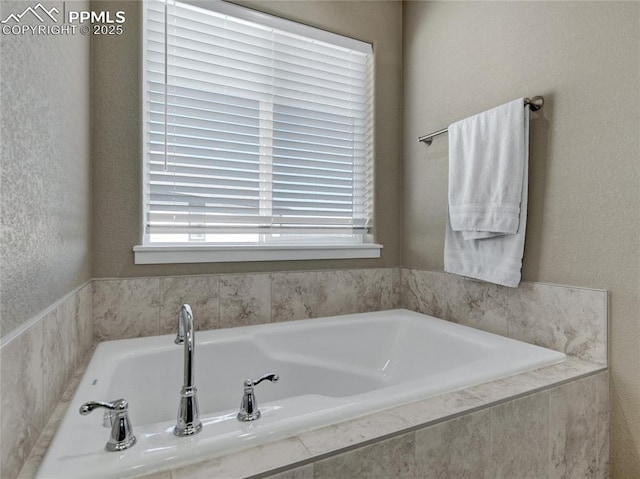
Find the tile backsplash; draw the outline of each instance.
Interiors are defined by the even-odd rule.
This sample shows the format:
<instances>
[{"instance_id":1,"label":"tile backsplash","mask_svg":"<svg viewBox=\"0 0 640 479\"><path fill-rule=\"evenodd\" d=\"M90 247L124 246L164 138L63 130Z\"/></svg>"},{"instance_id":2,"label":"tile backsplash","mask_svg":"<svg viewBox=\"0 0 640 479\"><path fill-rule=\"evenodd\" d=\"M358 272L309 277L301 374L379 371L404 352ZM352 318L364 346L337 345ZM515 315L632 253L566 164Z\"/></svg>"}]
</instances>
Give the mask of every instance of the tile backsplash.
<instances>
[{"instance_id":1,"label":"tile backsplash","mask_svg":"<svg viewBox=\"0 0 640 479\"><path fill-rule=\"evenodd\" d=\"M188 303L193 307L195 328L202 330L401 308L405 308L546 347L595 363L607 364L607 291L533 283L522 283L519 288L507 288L466 279L446 273L403 268L373 268L367 269L113 279L95 279L61 300L32 321L30 327L1 346L2 425L2 477L12 478L16 476L60 397L69 378L94 342L173 333L176 329L176 316L181 304Z\"/></svg>"},{"instance_id":2,"label":"tile backsplash","mask_svg":"<svg viewBox=\"0 0 640 479\"><path fill-rule=\"evenodd\" d=\"M398 268L374 268L369 269L268 273L93 280L95 336L98 341L129 338L171 333L175 331L177 314L181 304L188 303L193 308L195 329L205 330L320 317L343 314L400 308L400 276Z\"/></svg>"},{"instance_id":3,"label":"tile backsplash","mask_svg":"<svg viewBox=\"0 0 640 479\"><path fill-rule=\"evenodd\" d=\"M607 308L606 291L536 283L523 283L517 288L509 288L467 279L446 273L402 268L373 268L365 269L146 278L93 280L95 338L100 341L171 333L175 331L177 313L182 303L189 303L193 309L196 329L204 330L399 308L404 308L563 352L589 361L606 364Z\"/></svg>"},{"instance_id":4,"label":"tile backsplash","mask_svg":"<svg viewBox=\"0 0 640 479\"><path fill-rule=\"evenodd\" d=\"M16 476L37 440L41 431L62 395L70 377L93 345L93 297L91 283L87 283L59 301L32 321L27 329L2 345L0 352L1 370L0 374L1 406L1 436L0 477L10 479Z\"/></svg>"},{"instance_id":5,"label":"tile backsplash","mask_svg":"<svg viewBox=\"0 0 640 479\"><path fill-rule=\"evenodd\" d=\"M518 288L509 288L477 281L446 273L402 268L401 273L401 304L408 309L548 348L600 364L607 364L607 291L536 283L521 283Z\"/></svg>"}]
</instances>

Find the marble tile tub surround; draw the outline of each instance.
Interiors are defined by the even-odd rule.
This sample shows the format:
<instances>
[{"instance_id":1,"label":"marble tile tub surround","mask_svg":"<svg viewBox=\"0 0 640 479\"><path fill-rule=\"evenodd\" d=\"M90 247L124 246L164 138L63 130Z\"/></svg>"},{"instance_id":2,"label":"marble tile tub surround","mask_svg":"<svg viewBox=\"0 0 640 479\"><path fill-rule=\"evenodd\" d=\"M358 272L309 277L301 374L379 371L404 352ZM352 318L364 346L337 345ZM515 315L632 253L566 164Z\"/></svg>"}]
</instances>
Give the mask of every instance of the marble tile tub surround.
<instances>
[{"instance_id":1,"label":"marble tile tub surround","mask_svg":"<svg viewBox=\"0 0 640 479\"><path fill-rule=\"evenodd\" d=\"M171 469L143 475L143 479L211 478L231 479L235 478L312 479L316 473L321 477L488 477L563 477L557 470L566 461L584 477L608 478L608 374L603 366L571 357L565 362L465 389L413 402L336 424L304 432L296 436L192 464L177 464ZM82 364L78 369L18 478L32 479L73 395L86 365ZM572 408L574 393L581 396L577 409ZM514 470L533 471L531 475L512 474ZM433 462L433 454L440 454L441 461ZM392 455L385 453L387 445L391 446ZM497 454L502 450L509 451L509 456ZM478 441L491 441L491 448ZM491 430L486 430L488 418ZM525 449L518 447L526 442Z\"/></svg>"},{"instance_id":2,"label":"marble tile tub surround","mask_svg":"<svg viewBox=\"0 0 640 479\"><path fill-rule=\"evenodd\" d=\"M604 371L564 383L537 388L542 376L520 380L521 385L528 382L528 392L510 398L506 396L499 400L483 397L470 390L449 393L319 429L228 455L143 476L144 479L221 478L317 479L354 478L376 479L479 478L531 479L577 477L604 479L608 477L608 457L600 453L608 448L608 419L598 412L608 409L608 373ZM547 376L552 383L564 374L569 377L572 371L593 369L595 365L575 359L570 369L558 364L545 369L553 373ZM501 388L487 382L485 389L496 391ZM575 394L580 396L578 406L574 408Z\"/></svg>"},{"instance_id":3,"label":"marble tile tub surround","mask_svg":"<svg viewBox=\"0 0 640 479\"><path fill-rule=\"evenodd\" d=\"M607 364L607 291L537 283L521 283L518 288L509 288L473 280L447 273L401 268L401 303L404 308L545 347L600 364Z\"/></svg>"},{"instance_id":4,"label":"marble tile tub surround","mask_svg":"<svg viewBox=\"0 0 640 479\"><path fill-rule=\"evenodd\" d=\"M93 310L95 338L101 340L169 333L175 329L175 312L183 302L191 302L199 329L206 329L264 322L300 319L338 314L406 307L463 323L456 314L469 314L471 326L483 327L482 321L492 317L491 311L481 310L502 303L501 313L507 315L509 303L498 302L500 292L485 291L497 287L475 282L469 286L463 278L440 278L449 281L444 290L437 290L438 273L395 268L374 269L223 275L94 280L85 293L91 300L89 311ZM534 388L542 388L601 370L601 366L572 359L562 364L453 393L395 408L391 414L372 415L364 422L357 420L348 422L337 436L329 429L304 433L299 436L305 447L314 456L356 447L363 441L368 442L381 439L376 431L387 431L383 436L464 413L468 410L526 394ZM557 297L560 304L567 300L564 310L571 311L571 295L558 292L577 288L534 284L521 286L526 295L529 287L547 290L547 297ZM598 447L599 467L603 468L608 456L608 433L599 431ZM601 400L597 414L603 424L608 420L608 410ZM526 314L533 314L525 308L540 308L531 297L520 303ZM273 465L272 470L300 461L299 457ZM213 461L221 467L229 467L228 459L220 458ZM321 453L327 442L333 444L330 452ZM606 304L606 294L596 291ZM604 378L601 388L608 387ZM39 459L31 464L33 470ZM510 289L504 294L515 292ZM175 477L181 477L176 470Z\"/></svg>"},{"instance_id":5,"label":"marble tile tub surround","mask_svg":"<svg viewBox=\"0 0 640 479\"><path fill-rule=\"evenodd\" d=\"M95 337L99 341L165 334L174 332L176 315L181 303L190 303L194 311L196 328L202 330L397 308L401 307L563 352L598 364L607 364L607 291L536 283L522 283L519 288L508 288L472 280L446 273L402 268L374 268L368 269L241 274L114 279L93 280Z\"/></svg>"},{"instance_id":6,"label":"marble tile tub surround","mask_svg":"<svg viewBox=\"0 0 640 479\"><path fill-rule=\"evenodd\" d=\"M69 380L79 364L88 360L86 356L93 343L93 300L92 287L90 282L77 289L31 320L28 327L3 343L0 352L1 427L0 432L0 477L10 479L17 476L25 460L29 455L49 417L60 400Z\"/></svg>"},{"instance_id":7,"label":"marble tile tub surround","mask_svg":"<svg viewBox=\"0 0 640 479\"><path fill-rule=\"evenodd\" d=\"M95 340L102 341L173 333L176 327L176 316L181 303L189 303L193 308L195 329L204 330L372 311L400 308L400 272L398 268L371 268L365 269L218 275L112 279L97 279L93 281L93 289Z\"/></svg>"}]
</instances>

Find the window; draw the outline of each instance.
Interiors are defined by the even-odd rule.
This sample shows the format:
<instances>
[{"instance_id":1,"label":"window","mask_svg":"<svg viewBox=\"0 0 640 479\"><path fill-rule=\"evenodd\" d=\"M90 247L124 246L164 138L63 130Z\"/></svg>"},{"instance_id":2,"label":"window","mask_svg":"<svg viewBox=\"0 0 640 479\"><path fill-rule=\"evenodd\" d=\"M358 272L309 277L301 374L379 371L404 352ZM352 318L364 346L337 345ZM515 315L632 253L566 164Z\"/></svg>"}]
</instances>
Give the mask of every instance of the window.
<instances>
[{"instance_id":1,"label":"window","mask_svg":"<svg viewBox=\"0 0 640 479\"><path fill-rule=\"evenodd\" d=\"M217 0L179 2L171 0L148 0L146 4L144 139L144 246L185 246L242 245L366 245L372 222L373 133L372 108L372 48L369 44Z\"/></svg>"}]
</instances>

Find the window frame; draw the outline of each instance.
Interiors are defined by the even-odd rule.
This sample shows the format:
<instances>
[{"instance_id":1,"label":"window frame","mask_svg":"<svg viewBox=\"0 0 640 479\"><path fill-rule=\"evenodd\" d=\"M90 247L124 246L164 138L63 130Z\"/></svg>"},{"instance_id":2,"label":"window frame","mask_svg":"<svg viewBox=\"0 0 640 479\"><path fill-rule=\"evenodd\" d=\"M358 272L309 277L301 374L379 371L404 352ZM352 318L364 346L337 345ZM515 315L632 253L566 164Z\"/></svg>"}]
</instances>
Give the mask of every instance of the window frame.
<instances>
[{"instance_id":1,"label":"window frame","mask_svg":"<svg viewBox=\"0 0 640 479\"><path fill-rule=\"evenodd\" d=\"M146 214L145 199L149 193L149 186L147 181L148 167L147 129L146 108L148 101L146 64L147 60L146 44L147 40L146 19L147 11L146 0L143 5L142 22L142 83L142 140L143 166L142 187L141 244L133 247L135 264L195 263L218 262L268 261L293 260L330 259L379 258L383 246L375 243L372 233L361 235L361 243L351 240L343 242L336 237L327 236L319 240L309 239L298 241L281 240L240 243L225 243L217 244L196 242L190 243L151 243L146 241ZM285 30L290 31L292 21L219 0L178 0L184 3L211 10L211 4L216 3L215 11L276 28L282 23L286 24ZM314 28L319 34L326 33L327 41L335 44L335 34ZM371 194L371 209L373 213L375 190ZM348 47L350 38L342 36L345 40L344 46ZM372 151L371 163L374 170L375 156ZM307 25L298 22L303 33ZM375 70L375 55L373 60L372 77ZM372 121L375 126L375 116L372 108Z\"/></svg>"}]
</instances>

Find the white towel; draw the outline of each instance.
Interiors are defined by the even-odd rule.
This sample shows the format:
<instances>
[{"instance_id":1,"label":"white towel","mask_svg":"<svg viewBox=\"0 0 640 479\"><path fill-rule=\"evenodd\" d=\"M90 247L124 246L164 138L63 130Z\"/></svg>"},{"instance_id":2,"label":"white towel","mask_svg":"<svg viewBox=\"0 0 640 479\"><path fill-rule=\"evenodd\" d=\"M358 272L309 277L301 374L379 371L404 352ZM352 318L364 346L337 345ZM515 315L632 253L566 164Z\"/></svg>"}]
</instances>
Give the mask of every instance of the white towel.
<instances>
[{"instance_id":1,"label":"white towel","mask_svg":"<svg viewBox=\"0 0 640 479\"><path fill-rule=\"evenodd\" d=\"M507 184L507 191L493 196L497 201L488 201L489 207L466 208L473 213L470 222L463 219L465 215L451 213L452 205L449 205L450 212L445 235L445 271L510 287L517 287L520 281L526 229L528 180L529 109L524 107L524 100L520 99L487 112L495 118L498 110L510 110L509 115L519 126L514 134L516 140L509 141L500 134L496 138L480 136L486 134L481 132L479 126L484 124L479 115L470 118L473 127L465 130L477 144L486 145L487 150L497 152L510 151L519 152L522 158L521 168L514 173L514 168L509 169L510 173L497 172L480 165L476 178L460 175L453 182L456 188L469 188L478 190L476 182L484 182L492 180ZM449 128L450 158L451 163L452 148L457 153L460 142L466 140L458 138L460 122ZM455 206L483 203L462 190L460 197L464 200L452 206L456 213L462 211ZM466 231L454 230L454 224L456 228L464 227L470 229ZM517 196L516 200L513 193L517 188ZM450 202L452 184L450 179ZM488 188L479 188L486 192ZM471 238L465 240L465 234ZM518 171L520 176L516 177Z\"/></svg>"},{"instance_id":2,"label":"white towel","mask_svg":"<svg viewBox=\"0 0 640 479\"><path fill-rule=\"evenodd\" d=\"M524 161L524 99L519 99L455 123L449 126L449 211L451 226L454 231L464 231L464 239L485 238L505 234L514 234L518 232Z\"/></svg>"}]
</instances>

